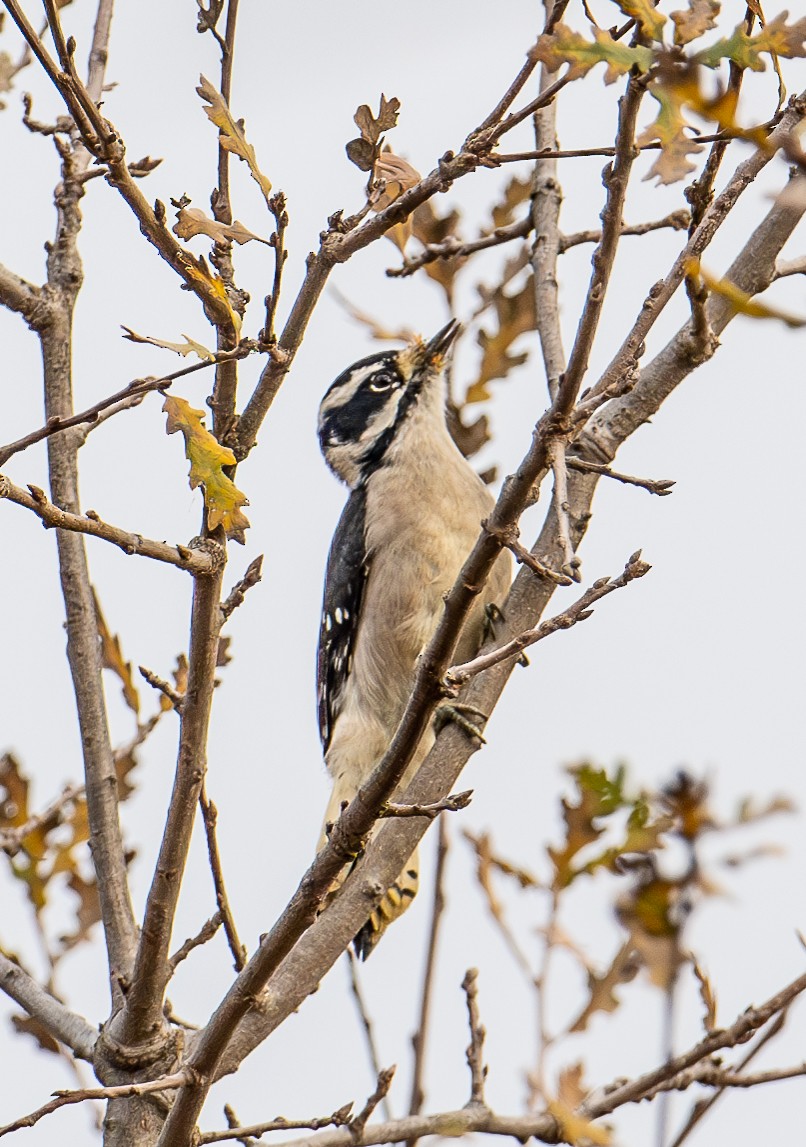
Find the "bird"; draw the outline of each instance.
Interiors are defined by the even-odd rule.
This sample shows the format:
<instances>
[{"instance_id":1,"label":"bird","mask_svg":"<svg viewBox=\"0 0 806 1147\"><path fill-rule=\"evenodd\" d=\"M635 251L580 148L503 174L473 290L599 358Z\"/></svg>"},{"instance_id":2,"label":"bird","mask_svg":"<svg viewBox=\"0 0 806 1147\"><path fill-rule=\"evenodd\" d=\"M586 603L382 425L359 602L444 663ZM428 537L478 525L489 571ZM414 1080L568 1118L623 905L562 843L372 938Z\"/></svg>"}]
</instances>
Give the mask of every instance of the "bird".
<instances>
[{"instance_id":1,"label":"bird","mask_svg":"<svg viewBox=\"0 0 806 1147\"><path fill-rule=\"evenodd\" d=\"M445 368L460 326L454 319L429 340L365 357L341 373L326 392L319 407L318 436L325 462L350 492L333 537L326 568L317 663L319 727L325 762L334 783L318 847L323 847L330 827L377 765L392 740L409 697L418 658L434 632L443 611L444 600L479 535L481 523L494 506L491 493L456 446L447 428ZM416 851L353 941L357 956L366 959L389 924L405 911L417 892L419 868ZM464 626L456 650L457 662L474 656L483 640L487 618L501 605L511 580L511 557L503 551ZM431 728L423 736L394 796L403 791L430 749L436 736Z\"/></svg>"}]
</instances>

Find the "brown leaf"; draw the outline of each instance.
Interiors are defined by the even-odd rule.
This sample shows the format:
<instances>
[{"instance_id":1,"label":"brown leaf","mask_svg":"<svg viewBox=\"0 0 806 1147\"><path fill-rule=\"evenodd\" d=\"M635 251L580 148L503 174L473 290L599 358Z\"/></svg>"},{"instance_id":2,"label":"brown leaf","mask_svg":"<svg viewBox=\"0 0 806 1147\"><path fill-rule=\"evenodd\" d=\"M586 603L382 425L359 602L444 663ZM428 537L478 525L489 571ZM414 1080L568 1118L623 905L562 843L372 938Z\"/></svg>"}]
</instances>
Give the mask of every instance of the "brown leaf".
<instances>
[{"instance_id":1,"label":"brown leaf","mask_svg":"<svg viewBox=\"0 0 806 1147\"><path fill-rule=\"evenodd\" d=\"M64 953L89 938L93 925L101 921L100 902L97 884L94 877L89 880L85 880L78 871L73 871L67 882L68 886L76 895L79 901L76 911L76 925L74 932L63 934L59 938Z\"/></svg>"},{"instance_id":2,"label":"brown leaf","mask_svg":"<svg viewBox=\"0 0 806 1147\"><path fill-rule=\"evenodd\" d=\"M505 377L512 369L523 364L528 359L528 352L513 354L510 349L518 337L522 334L535 329L536 317L533 279L529 277L523 287L513 295L507 295L501 287L497 288L492 297L498 329L491 333L481 330L478 335L478 341L483 353L478 378L468 389L465 398L465 403L483 402L491 396L486 383Z\"/></svg>"},{"instance_id":3,"label":"brown leaf","mask_svg":"<svg viewBox=\"0 0 806 1147\"><path fill-rule=\"evenodd\" d=\"M138 691L134 683L131 663L124 660L119 636L111 634L103 615L97 594L93 587L93 598L96 617L96 626L101 642L102 666L115 674L121 682L123 698L128 707L138 716L140 709L140 700Z\"/></svg>"},{"instance_id":4,"label":"brown leaf","mask_svg":"<svg viewBox=\"0 0 806 1147\"><path fill-rule=\"evenodd\" d=\"M585 1030L592 1016L598 1012L612 1013L620 1006L620 1001L615 994L615 989L622 984L629 982L635 977L638 967L633 956L633 944L629 942L621 947L607 970L600 976L588 971L588 983L589 999L580 1014L568 1030L573 1033Z\"/></svg>"},{"instance_id":5,"label":"brown leaf","mask_svg":"<svg viewBox=\"0 0 806 1147\"><path fill-rule=\"evenodd\" d=\"M702 36L706 32L716 27L716 19L721 7L719 0L688 0L688 9L675 11L670 14L675 26L674 41L678 46L683 46Z\"/></svg>"},{"instance_id":6,"label":"brown leaf","mask_svg":"<svg viewBox=\"0 0 806 1147\"><path fill-rule=\"evenodd\" d=\"M387 326L366 312L359 309L335 287L331 289L331 293L337 301L350 315L354 320L368 329L374 339L381 341L401 341L412 345L418 342L419 336L412 328Z\"/></svg>"},{"instance_id":7,"label":"brown leaf","mask_svg":"<svg viewBox=\"0 0 806 1147\"><path fill-rule=\"evenodd\" d=\"M12 1025L18 1033L32 1036L42 1050L53 1053L60 1054L60 1046L58 1042L50 1033L41 1020L25 1015L15 1015L10 1016Z\"/></svg>"},{"instance_id":8,"label":"brown leaf","mask_svg":"<svg viewBox=\"0 0 806 1147\"><path fill-rule=\"evenodd\" d=\"M410 217L413 236L424 246L443 243L448 239L460 240L458 225L460 216L458 211L453 210L442 216L437 214L432 200L428 200L416 209ZM464 257L440 258L424 265L423 269L426 275L441 286L450 305L452 301L454 282L457 273L465 261Z\"/></svg>"},{"instance_id":9,"label":"brown leaf","mask_svg":"<svg viewBox=\"0 0 806 1147\"><path fill-rule=\"evenodd\" d=\"M378 117L374 116L368 105L360 105L354 116L354 121L361 134L359 138L346 143L347 157L362 170L370 171L379 156L382 144L382 134L396 126L400 103L395 97L387 101L385 96L381 94Z\"/></svg>"},{"instance_id":10,"label":"brown leaf","mask_svg":"<svg viewBox=\"0 0 806 1147\"><path fill-rule=\"evenodd\" d=\"M506 226L514 221L515 209L529 200L531 194L532 182L530 178L520 180L516 175L506 185L502 200L494 205L491 212L493 230Z\"/></svg>"},{"instance_id":11,"label":"brown leaf","mask_svg":"<svg viewBox=\"0 0 806 1147\"><path fill-rule=\"evenodd\" d=\"M237 220L228 225L209 218L202 210L194 208L179 208L177 220L172 229L176 235L186 241L191 237L202 234L221 244L231 243L243 244L254 240L269 246L268 240L263 239L253 233Z\"/></svg>"},{"instance_id":12,"label":"brown leaf","mask_svg":"<svg viewBox=\"0 0 806 1147\"><path fill-rule=\"evenodd\" d=\"M700 966L696 958L692 954L691 958L692 970L698 982L700 995L704 1007L703 1024L706 1032L713 1032L717 1026L717 1005L715 992L709 979Z\"/></svg>"}]
</instances>

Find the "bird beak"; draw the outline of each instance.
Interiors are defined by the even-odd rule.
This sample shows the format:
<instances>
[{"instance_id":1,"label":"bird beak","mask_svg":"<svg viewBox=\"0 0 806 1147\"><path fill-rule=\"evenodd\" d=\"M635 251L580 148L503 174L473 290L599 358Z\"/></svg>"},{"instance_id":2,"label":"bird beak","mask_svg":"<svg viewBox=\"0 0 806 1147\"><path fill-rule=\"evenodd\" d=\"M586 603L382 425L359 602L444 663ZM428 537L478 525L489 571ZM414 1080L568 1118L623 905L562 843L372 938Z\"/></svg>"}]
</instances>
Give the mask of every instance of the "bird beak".
<instances>
[{"instance_id":1,"label":"bird beak","mask_svg":"<svg viewBox=\"0 0 806 1147\"><path fill-rule=\"evenodd\" d=\"M461 325L457 320L453 319L427 342L423 348L423 360L430 365L439 357L445 355L461 331Z\"/></svg>"}]
</instances>

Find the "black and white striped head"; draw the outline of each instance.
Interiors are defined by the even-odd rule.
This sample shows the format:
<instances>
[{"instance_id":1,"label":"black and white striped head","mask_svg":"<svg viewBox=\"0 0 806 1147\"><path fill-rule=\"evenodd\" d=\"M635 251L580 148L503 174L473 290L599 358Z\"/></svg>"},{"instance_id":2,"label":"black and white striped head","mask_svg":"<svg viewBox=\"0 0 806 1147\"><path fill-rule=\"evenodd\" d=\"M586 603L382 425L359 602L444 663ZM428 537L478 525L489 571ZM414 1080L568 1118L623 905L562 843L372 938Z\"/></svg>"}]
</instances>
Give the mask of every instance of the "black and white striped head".
<instances>
[{"instance_id":1,"label":"black and white striped head","mask_svg":"<svg viewBox=\"0 0 806 1147\"><path fill-rule=\"evenodd\" d=\"M382 465L389 448L405 432L412 410L426 408L440 426L444 427L445 392L442 377L446 354L460 329L459 324L453 320L430 340L397 350L378 353L361 360L342 373L329 388L320 404L318 430L321 449L328 465L351 489L360 486L373 471Z\"/></svg>"}]
</instances>

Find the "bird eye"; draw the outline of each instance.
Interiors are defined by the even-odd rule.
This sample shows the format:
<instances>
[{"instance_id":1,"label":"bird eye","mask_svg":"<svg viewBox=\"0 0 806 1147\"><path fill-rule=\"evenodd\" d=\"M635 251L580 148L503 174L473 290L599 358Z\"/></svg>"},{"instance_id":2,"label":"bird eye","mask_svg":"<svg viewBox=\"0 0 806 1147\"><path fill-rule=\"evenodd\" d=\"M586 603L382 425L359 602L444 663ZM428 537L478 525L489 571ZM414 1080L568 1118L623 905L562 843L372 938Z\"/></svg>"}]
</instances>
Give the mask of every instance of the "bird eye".
<instances>
[{"instance_id":1,"label":"bird eye","mask_svg":"<svg viewBox=\"0 0 806 1147\"><path fill-rule=\"evenodd\" d=\"M382 370L373 375L369 381L368 388L372 393L381 393L390 389L397 384L397 376L390 371Z\"/></svg>"}]
</instances>

